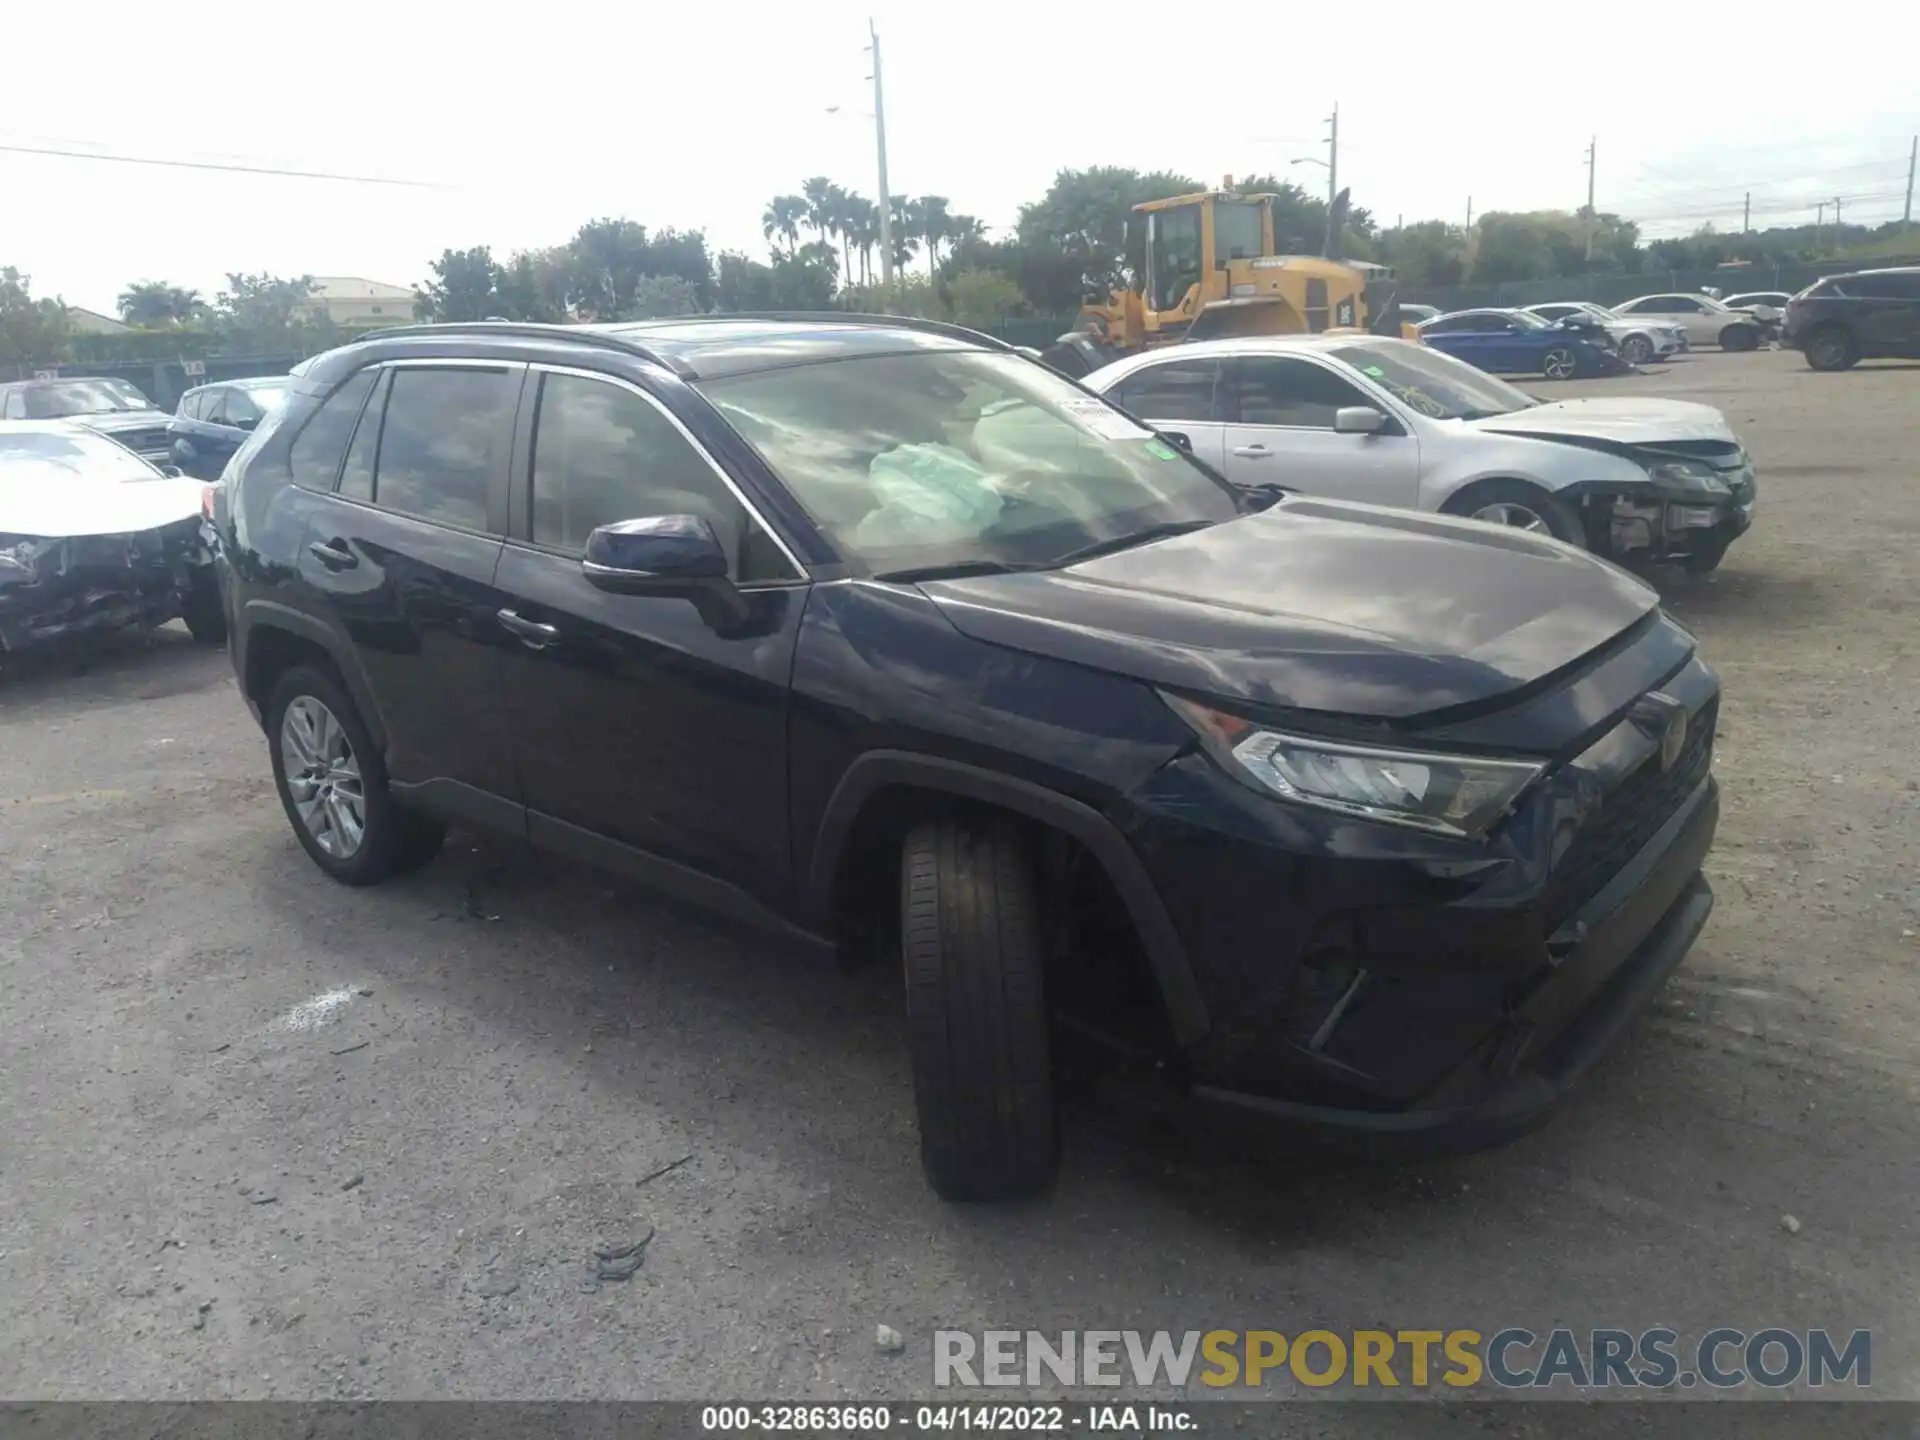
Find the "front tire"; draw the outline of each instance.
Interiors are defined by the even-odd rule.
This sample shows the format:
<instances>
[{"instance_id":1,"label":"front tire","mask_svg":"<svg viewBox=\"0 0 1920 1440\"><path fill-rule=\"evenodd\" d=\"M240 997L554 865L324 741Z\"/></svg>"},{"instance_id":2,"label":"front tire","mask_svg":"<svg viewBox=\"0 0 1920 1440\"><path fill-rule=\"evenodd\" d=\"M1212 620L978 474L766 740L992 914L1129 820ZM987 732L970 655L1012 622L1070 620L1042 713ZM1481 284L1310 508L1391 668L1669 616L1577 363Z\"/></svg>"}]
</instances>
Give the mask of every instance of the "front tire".
<instances>
[{"instance_id":1,"label":"front tire","mask_svg":"<svg viewBox=\"0 0 1920 1440\"><path fill-rule=\"evenodd\" d=\"M194 572L181 597L181 617L194 641L211 646L224 645L228 637L227 620L218 585L211 566L203 566Z\"/></svg>"},{"instance_id":2,"label":"front tire","mask_svg":"<svg viewBox=\"0 0 1920 1440\"><path fill-rule=\"evenodd\" d=\"M1558 346L1548 349L1542 358L1542 370L1547 379L1564 380L1574 378L1578 369L1578 359L1576 353L1569 347Z\"/></svg>"},{"instance_id":3,"label":"front tire","mask_svg":"<svg viewBox=\"0 0 1920 1440\"><path fill-rule=\"evenodd\" d=\"M1850 331L1839 325L1827 325L1817 329L1804 341L1804 352L1808 365L1816 371L1829 372L1843 371L1857 364L1862 357L1858 343Z\"/></svg>"},{"instance_id":4,"label":"front tire","mask_svg":"<svg viewBox=\"0 0 1920 1440\"><path fill-rule=\"evenodd\" d=\"M1622 358L1630 364L1637 366L1649 363L1654 358L1654 348L1652 343L1647 337L1639 335L1631 335L1621 342L1620 351Z\"/></svg>"},{"instance_id":5,"label":"front tire","mask_svg":"<svg viewBox=\"0 0 1920 1440\"><path fill-rule=\"evenodd\" d=\"M905 838L902 859L902 937L910 1042L923 1168L934 1191L950 1202L1022 1199L1047 1189L1057 1169L1058 1149L1044 993L1044 950L1033 859L1024 837L1011 823L944 818L921 823Z\"/></svg>"},{"instance_id":6,"label":"front tire","mask_svg":"<svg viewBox=\"0 0 1920 1440\"><path fill-rule=\"evenodd\" d=\"M1703 576L1714 572L1724 559L1729 549L1729 543L1723 539L1696 550L1685 556L1682 562L1683 569L1690 575Z\"/></svg>"},{"instance_id":7,"label":"front tire","mask_svg":"<svg viewBox=\"0 0 1920 1440\"><path fill-rule=\"evenodd\" d=\"M401 809L390 794L383 759L350 697L335 677L318 668L302 665L288 669L274 686L265 712L275 786L297 838L317 866L338 882L354 886L374 884L426 864L437 852L445 835L443 824Z\"/></svg>"},{"instance_id":8,"label":"front tire","mask_svg":"<svg viewBox=\"0 0 1920 1440\"><path fill-rule=\"evenodd\" d=\"M1759 333L1754 327L1746 325L1730 325L1720 333L1719 342L1723 350L1731 352L1747 352L1755 350L1759 343Z\"/></svg>"},{"instance_id":9,"label":"front tire","mask_svg":"<svg viewBox=\"0 0 1920 1440\"><path fill-rule=\"evenodd\" d=\"M1492 480L1473 485L1447 501L1442 512L1547 535L1587 549L1587 541L1577 514L1566 502L1532 483L1519 480Z\"/></svg>"}]
</instances>

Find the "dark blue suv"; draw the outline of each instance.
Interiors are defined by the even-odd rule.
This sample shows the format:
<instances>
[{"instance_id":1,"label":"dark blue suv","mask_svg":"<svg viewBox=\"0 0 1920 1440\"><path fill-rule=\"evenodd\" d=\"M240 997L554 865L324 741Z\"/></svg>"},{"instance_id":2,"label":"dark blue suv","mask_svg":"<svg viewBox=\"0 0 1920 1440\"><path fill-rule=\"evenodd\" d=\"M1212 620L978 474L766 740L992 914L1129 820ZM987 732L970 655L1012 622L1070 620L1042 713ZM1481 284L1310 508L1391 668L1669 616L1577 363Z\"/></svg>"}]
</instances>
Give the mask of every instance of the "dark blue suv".
<instances>
[{"instance_id":1,"label":"dark blue suv","mask_svg":"<svg viewBox=\"0 0 1920 1440\"><path fill-rule=\"evenodd\" d=\"M902 966L924 1165L943 1196L992 1199L1042 1189L1057 1163L1050 1041L1064 1025L1238 1115L1368 1142L1485 1142L1541 1116L1684 957L1713 903L1700 869L1719 810L1710 765L1718 686L1687 633L1626 573L1550 539L1473 522L1236 488L1124 412L996 341L953 327L873 318L768 316L589 327L462 325L386 331L309 361L230 465L215 517L233 660L296 836L323 871L355 885L427 862L450 821L484 827L652 882L789 936Z\"/></svg>"}]
</instances>

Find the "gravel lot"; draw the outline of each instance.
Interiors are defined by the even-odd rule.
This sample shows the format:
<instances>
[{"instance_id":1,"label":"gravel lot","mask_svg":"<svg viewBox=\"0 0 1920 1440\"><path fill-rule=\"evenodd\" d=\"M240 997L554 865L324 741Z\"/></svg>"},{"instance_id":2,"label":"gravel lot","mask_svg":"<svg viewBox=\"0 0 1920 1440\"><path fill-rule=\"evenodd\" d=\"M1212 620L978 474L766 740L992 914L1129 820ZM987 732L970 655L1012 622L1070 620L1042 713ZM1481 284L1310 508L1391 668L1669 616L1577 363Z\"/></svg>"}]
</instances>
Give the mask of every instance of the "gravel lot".
<instances>
[{"instance_id":1,"label":"gravel lot","mask_svg":"<svg viewBox=\"0 0 1920 1440\"><path fill-rule=\"evenodd\" d=\"M0 682L0 1395L56 1397L821 1397L922 1394L936 1327L1272 1328L1582 1326L1874 1328L1874 1391L1920 1398L1920 1294L1914 1182L1920 1177L1920 883L1916 879L1920 690L1916 366L1816 376L1793 354L1714 354L1644 377L1560 389L1697 398L1724 408L1757 457L1762 512L1718 576L1661 582L1725 680L1722 832L1709 866L1720 907L1675 984L1551 1127L1503 1151L1403 1168L1359 1168L1198 1146L1097 1091L1071 1101L1068 1163L1051 1201L1012 1209L949 1209L921 1182L893 976L839 973L579 871L541 866L455 838L439 864L383 890L352 892L328 883L298 849L271 791L264 741L235 693L226 661L174 629L109 645L86 666L13 663ZM653 1235L631 1281L587 1282L596 1249ZM876 1353L877 1322L907 1337L904 1355Z\"/></svg>"}]
</instances>

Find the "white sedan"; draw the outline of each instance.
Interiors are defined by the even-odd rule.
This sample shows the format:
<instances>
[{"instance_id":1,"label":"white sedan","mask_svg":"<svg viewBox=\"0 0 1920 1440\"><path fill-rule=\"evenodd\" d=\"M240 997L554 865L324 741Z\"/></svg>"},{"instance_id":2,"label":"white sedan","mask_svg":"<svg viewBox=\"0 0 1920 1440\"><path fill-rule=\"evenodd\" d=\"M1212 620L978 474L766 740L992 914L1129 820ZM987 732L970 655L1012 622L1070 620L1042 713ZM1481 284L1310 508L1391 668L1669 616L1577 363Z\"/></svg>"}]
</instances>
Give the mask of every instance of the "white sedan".
<instances>
[{"instance_id":1,"label":"white sedan","mask_svg":"<svg viewBox=\"0 0 1920 1440\"><path fill-rule=\"evenodd\" d=\"M1749 311L1732 309L1718 300L1704 294L1670 293L1638 297L1611 308L1618 317L1679 325L1692 345L1717 345L1728 351L1749 351L1758 348L1768 337L1768 329L1762 318Z\"/></svg>"},{"instance_id":2,"label":"white sedan","mask_svg":"<svg viewBox=\"0 0 1920 1440\"><path fill-rule=\"evenodd\" d=\"M1645 397L1578 398L1547 403L1431 347L1387 337L1327 334L1193 342L1147 350L1093 371L1083 382L1238 483L1455 515L1542 532L1609 557L1683 561L1696 573L1713 569L1753 518L1754 490L1752 463L1720 411L1703 404Z\"/></svg>"},{"instance_id":3,"label":"white sedan","mask_svg":"<svg viewBox=\"0 0 1920 1440\"><path fill-rule=\"evenodd\" d=\"M1612 338L1623 359L1634 365L1665 360L1690 348L1683 327L1650 319L1622 317L1593 301L1541 303L1524 307L1528 312L1555 323L1571 316L1584 316L1604 327Z\"/></svg>"}]
</instances>

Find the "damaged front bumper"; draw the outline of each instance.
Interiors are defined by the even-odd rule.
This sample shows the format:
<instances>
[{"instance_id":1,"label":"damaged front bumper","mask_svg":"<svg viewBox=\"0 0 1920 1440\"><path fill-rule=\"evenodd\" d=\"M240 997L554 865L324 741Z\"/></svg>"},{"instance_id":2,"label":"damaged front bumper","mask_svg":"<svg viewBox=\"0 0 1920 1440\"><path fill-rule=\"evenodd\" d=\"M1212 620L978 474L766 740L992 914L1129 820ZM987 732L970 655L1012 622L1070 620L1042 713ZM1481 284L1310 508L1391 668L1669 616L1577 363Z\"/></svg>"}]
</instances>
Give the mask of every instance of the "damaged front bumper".
<instances>
[{"instance_id":1,"label":"damaged front bumper","mask_svg":"<svg viewBox=\"0 0 1920 1440\"><path fill-rule=\"evenodd\" d=\"M89 535L64 538L0 536L0 652L12 652L64 638L109 630L160 625L181 615L184 596L210 558L197 517L153 530L117 535Z\"/></svg>"},{"instance_id":2,"label":"damaged front bumper","mask_svg":"<svg viewBox=\"0 0 1920 1440\"><path fill-rule=\"evenodd\" d=\"M1610 545L1615 556L1635 555L1654 560L1676 559L1723 550L1752 526L1757 504L1757 487L1750 464L1724 476L1725 495L1715 495L1650 487L1643 493L1616 497L1608 517Z\"/></svg>"}]
</instances>

